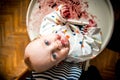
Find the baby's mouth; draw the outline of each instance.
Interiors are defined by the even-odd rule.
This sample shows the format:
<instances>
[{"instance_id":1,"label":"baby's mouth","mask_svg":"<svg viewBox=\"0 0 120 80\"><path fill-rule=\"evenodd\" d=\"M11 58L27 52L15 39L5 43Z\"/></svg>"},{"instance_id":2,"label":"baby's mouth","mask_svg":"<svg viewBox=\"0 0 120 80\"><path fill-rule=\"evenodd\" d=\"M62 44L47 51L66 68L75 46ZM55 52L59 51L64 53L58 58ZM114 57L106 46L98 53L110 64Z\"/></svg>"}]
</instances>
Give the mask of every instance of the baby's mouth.
<instances>
[{"instance_id":1,"label":"baby's mouth","mask_svg":"<svg viewBox=\"0 0 120 80\"><path fill-rule=\"evenodd\" d=\"M69 42L68 40L64 38L65 39L61 39L61 42L63 46L68 46Z\"/></svg>"},{"instance_id":2,"label":"baby's mouth","mask_svg":"<svg viewBox=\"0 0 120 80\"><path fill-rule=\"evenodd\" d=\"M69 46L69 41L65 36L58 34L59 37L60 35L60 39L59 39L61 42L62 46L67 47Z\"/></svg>"}]
</instances>

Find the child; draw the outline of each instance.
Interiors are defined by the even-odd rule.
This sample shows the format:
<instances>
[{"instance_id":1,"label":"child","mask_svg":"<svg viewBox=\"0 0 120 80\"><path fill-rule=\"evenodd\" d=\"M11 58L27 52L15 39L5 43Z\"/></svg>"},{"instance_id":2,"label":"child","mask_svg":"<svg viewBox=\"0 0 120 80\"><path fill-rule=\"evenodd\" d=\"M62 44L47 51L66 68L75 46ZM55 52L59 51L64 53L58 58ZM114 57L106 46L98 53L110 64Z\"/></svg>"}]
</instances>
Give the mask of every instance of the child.
<instances>
[{"instance_id":1,"label":"child","mask_svg":"<svg viewBox=\"0 0 120 80\"><path fill-rule=\"evenodd\" d=\"M92 20L92 24L90 18L89 20L87 19L84 21L80 19L72 8L71 5L63 4L61 4L55 11L45 16L42 23L41 22L40 31L40 36L36 38L36 39L29 43L25 50L25 62L28 66L29 68L38 72L42 72L47 70L63 61L63 60L67 62L76 63L82 62L95 57L99 51L100 50L101 40L100 28L98 28L94 20Z\"/></svg>"}]
</instances>

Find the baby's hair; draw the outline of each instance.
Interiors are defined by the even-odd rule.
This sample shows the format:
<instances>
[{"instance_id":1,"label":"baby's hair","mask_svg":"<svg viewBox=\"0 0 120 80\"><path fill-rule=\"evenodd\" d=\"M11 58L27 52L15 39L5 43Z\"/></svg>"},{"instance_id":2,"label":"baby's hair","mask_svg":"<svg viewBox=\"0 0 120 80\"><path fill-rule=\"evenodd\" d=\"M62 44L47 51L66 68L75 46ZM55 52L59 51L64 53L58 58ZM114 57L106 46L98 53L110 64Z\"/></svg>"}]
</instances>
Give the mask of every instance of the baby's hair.
<instances>
[{"instance_id":1,"label":"baby's hair","mask_svg":"<svg viewBox=\"0 0 120 80\"><path fill-rule=\"evenodd\" d=\"M40 34L31 41L33 41L37 39L40 39L41 35Z\"/></svg>"},{"instance_id":2,"label":"baby's hair","mask_svg":"<svg viewBox=\"0 0 120 80\"><path fill-rule=\"evenodd\" d=\"M28 56L27 58L24 59L24 61L27 66L29 70L33 70L33 68L30 60Z\"/></svg>"}]
</instances>

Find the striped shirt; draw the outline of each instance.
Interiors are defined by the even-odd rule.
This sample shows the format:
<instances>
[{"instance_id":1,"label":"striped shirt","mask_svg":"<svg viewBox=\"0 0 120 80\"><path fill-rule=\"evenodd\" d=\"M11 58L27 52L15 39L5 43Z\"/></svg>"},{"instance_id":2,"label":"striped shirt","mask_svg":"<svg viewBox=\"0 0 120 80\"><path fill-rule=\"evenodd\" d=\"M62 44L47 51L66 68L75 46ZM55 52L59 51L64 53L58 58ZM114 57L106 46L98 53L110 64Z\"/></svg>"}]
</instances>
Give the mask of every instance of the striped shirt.
<instances>
[{"instance_id":1,"label":"striped shirt","mask_svg":"<svg viewBox=\"0 0 120 80\"><path fill-rule=\"evenodd\" d=\"M79 62L79 64L73 63L65 62L61 64L57 66L56 66L49 70L42 73L39 73L32 71L32 80L79 80L80 77L82 72L82 64L81 66Z\"/></svg>"}]
</instances>

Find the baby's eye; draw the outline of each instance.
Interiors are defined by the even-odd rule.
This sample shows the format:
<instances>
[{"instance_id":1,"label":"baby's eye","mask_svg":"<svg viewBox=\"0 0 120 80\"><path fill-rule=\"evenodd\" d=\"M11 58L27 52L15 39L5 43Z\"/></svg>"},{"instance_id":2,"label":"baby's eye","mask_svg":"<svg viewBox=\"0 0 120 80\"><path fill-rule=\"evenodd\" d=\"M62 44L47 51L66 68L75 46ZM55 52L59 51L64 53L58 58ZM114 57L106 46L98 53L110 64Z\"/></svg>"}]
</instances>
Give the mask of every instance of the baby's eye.
<instances>
[{"instance_id":1,"label":"baby's eye","mask_svg":"<svg viewBox=\"0 0 120 80\"><path fill-rule=\"evenodd\" d=\"M50 42L48 40L46 40L44 41L45 45L48 45L46 46L50 45Z\"/></svg>"},{"instance_id":2,"label":"baby's eye","mask_svg":"<svg viewBox=\"0 0 120 80\"><path fill-rule=\"evenodd\" d=\"M54 59L58 58L57 57L57 54L56 53L52 53L53 60Z\"/></svg>"}]
</instances>

